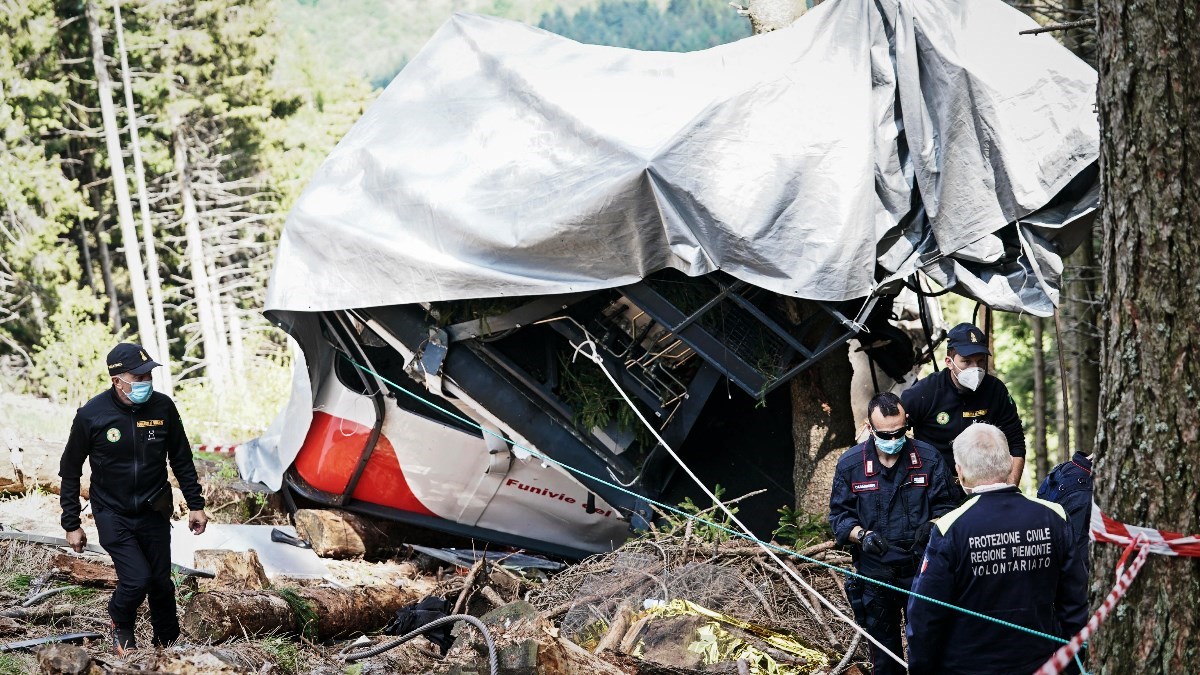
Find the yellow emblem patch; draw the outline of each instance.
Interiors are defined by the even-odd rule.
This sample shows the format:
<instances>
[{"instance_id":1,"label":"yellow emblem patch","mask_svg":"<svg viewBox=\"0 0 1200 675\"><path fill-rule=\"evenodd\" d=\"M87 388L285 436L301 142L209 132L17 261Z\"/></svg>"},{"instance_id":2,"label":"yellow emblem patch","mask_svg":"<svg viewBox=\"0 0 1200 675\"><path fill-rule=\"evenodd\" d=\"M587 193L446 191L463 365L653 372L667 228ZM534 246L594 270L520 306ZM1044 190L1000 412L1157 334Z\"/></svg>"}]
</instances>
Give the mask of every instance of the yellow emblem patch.
<instances>
[{"instance_id":1,"label":"yellow emblem patch","mask_svg":"<svg viewBox=\"0 0 1200 675\"><path fill-rule=\"evenodd\" d=\"M988 412L988 409L980 409L982 410L970 411L963 411L963 418L974 418L979 417L986 416Z\"/></svg>"},{"instance_id":2,"label":"yellow emblem patch","mask_svg":"<svg viewBox=\"0 0 1200 675\"><path fill-rule=\"evenodd\" d=\"M136 426L139 428L153 427L157 427L164 426L165 421L161 419L154 420L143 420L137 421Z\"/></svg>"}]
</instances>

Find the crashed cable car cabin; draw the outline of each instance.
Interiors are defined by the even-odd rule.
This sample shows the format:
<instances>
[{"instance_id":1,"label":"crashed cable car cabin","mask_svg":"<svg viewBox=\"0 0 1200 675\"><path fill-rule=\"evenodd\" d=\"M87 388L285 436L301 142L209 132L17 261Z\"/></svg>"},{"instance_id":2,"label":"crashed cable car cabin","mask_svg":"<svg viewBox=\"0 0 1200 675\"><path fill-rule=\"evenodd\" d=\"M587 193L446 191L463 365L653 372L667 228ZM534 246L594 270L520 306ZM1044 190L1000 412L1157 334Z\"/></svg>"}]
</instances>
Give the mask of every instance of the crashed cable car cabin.
<instances>
[{"instance_id":1,"label":"crashed cable car cabin","mask_svg":"<svg viewBox=\"0 0 1200 675\"><path fill-rule=\"evenodd\" d=\"M379 97L321 166L287 218L268 292L266 312L298 345L291 401L267 431L237 454L241 475L302 499L499 544L573 557L614 548L657 515L648 502L671 504L702 495L663 443L709 487L720 484L729 496L767 491L739 504L740 516L762 536L771 533L780 505L794 506L791 380L856 339L871 348L881 370L900 380L918 352L893 325L903 288L924 293L923 278L998 309L1048 316L1056 303L1063 257L1089 234L1098 196L1095 72L1048 36L1018 36L1034 22L1001 2L839 0L819 5L790 27L692 54L641 52L577 43L518 23L471 15L454 16Z\"/></svg>"}]
</instances>

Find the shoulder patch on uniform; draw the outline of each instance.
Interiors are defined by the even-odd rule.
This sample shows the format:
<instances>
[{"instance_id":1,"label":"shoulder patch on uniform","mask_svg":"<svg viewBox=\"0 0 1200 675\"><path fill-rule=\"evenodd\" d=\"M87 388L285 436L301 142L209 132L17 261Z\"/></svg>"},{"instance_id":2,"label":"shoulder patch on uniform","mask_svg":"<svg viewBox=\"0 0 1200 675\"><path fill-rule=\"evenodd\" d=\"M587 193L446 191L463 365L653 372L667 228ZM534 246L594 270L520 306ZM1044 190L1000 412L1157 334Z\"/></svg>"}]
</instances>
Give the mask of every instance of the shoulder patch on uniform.
<instances>
[{"instance_id":1,"label":"shoulder patch on uniform","mask_svg":"<svg viewBox=\"0 0 1200 675\"><path fill-rule=\"evenodd\" d=\"M948 530L956 520L966 512L970 508L979 501L979 496L976 495L954 510L940 517L937 521L937 527L943 536L947 535Z\"/></svg>"},{"instance_id":2,"label":"shoulder patch on uniform","mask_svg":"<svg viewBox=\"0 0 1200 675\"><path fill-rule=\"evenodd\" d=\"M1052 510L1065 520L1068 520L1065 510L1060 504L1050 501L1035 497L1030 497L1021 493L1023 496L1031 501L1036 502L1051 509Z\"/></svg>"}]
</instances>

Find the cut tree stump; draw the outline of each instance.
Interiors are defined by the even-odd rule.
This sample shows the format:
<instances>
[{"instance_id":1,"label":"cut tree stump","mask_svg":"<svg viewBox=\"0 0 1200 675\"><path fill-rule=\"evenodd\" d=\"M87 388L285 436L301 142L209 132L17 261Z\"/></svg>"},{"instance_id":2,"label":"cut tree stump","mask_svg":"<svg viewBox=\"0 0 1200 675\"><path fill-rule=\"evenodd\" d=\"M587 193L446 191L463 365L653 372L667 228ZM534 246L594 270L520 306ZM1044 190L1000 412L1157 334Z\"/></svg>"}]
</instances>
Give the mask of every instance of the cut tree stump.
<instances>
[{"instance_id":1,"label":"cut tree stump","mask_svg":"<svg viewBox=\"0 0 1200 675\"><path fill-rule=\"evenodd\" d=\"M118 581L116 573L113 567L63 553L55 555L51 562L53 568L57 570L54 576L82 586L95 588L114 589Z\"/></svg>"},{"instance_id":2,"label":"cut tree stump","mask_svg":"<svg viewBox=\"0 0 1200 675\"><path fill-rule=\"evenodd\" d=\"M239 637L263 635L280 631L296 634L305 633L304 617L276 591L210 591L195 594L181 613L181 626L193 639L220 642ZM391 620L398 609L419 599L411 591L391 586L369 586L349 589L317 587L290 589L307 609L315 614L315 626L310 626L308 633L321 640L347 636L357 632L367 632L378 629Z\"/></svg>"},{"instance_id":3,"label":"cut tree stump","mask_svg":"<svg viewBox=\"0 0 1200 675\"><path fill-rule=\"evenodd\" d=\"M216 576L212 579L199 578L198 582L200 590L230 589L247 590L261 590L271 586L256 551L252 550L243 552L218 549L201 549L194 552L194 569L213 571Z\"/></svg>"},{"instance_id":4,"label":"cut tree stump","mask_svg":"<svg viewBox=\"0 0 1200 675\"><path fill-rule=\"evenodd\" d=\"M359 558L374 560L385 558L397 552L400 544L397 532L391 523L376 521L345 511L318 509L300 509L294 515L297 533L310 543L315 553L320 557L340 559Z\"/></svg>"}]
</instances>

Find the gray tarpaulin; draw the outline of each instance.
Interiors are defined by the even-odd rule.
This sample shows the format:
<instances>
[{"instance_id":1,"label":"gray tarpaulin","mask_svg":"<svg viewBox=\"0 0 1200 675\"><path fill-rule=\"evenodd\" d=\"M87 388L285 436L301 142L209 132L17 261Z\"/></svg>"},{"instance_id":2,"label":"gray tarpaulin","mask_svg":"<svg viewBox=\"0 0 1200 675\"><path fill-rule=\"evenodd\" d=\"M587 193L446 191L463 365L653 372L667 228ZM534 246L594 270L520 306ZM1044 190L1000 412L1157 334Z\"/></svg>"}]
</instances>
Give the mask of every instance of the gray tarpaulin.
<instances>
[{"instance_id":1,"label":"gray tarpaulin","mask_svg":"<svg viewBox=\"0 0 1200 675\"><path fill-rule=\"evenodd\" d=\"M785 29L691 54L662 53L583 45L525 25L488 17L457 15L448 21L360 119L319 169L287 220L269 290L267 311L298 312L464 298L573 292L628 284L667 266L696 276L720 269L752 284L789 295L830 301L867 296L880 280L922 268L935 279L1000 308L1048 314L1055 300L1062 253L1074 246L1094 207L1098 145L1094 71L1047 35L1018 36L1035 22L997 0L830 0Z\"/></svg>"},{"instance_id":2,"label":"gray tarpaulin","mask_svg":"<svg viewBox=\"0 0 1200 675\"><path fill-rule=\"evenodd\" d=\"M936 281L1000 309L1049 315L1056 301L1063 256L1086 235L1097 200L1098 127L1094 107L1097 74L1048 35L1019 36L1036 23L998 0L828 0L787 28L693 54L662 53L583 45L522 24L482 16L455 15L374 102L321 166L286 221L268 294L267 311L303 344L315 344L314 311L481 297L565 293L626 285L667 266L696 276L720 269L749 283L787 295L830 301L865 297L881 282L923 270ZM244 476L277 489L307 430L314 385L328 368L321 353L308 353L307 369L297 368L293 401L264 437L244 446L237 459Z\"/></svg>"}]
</instances>

